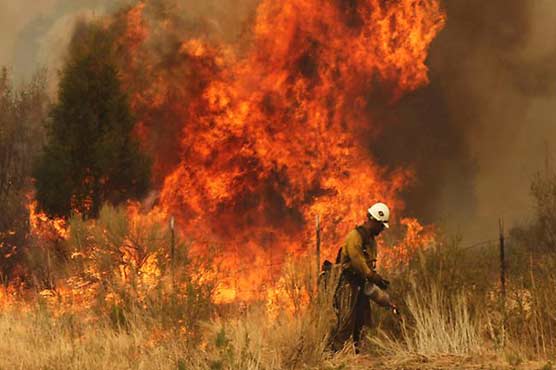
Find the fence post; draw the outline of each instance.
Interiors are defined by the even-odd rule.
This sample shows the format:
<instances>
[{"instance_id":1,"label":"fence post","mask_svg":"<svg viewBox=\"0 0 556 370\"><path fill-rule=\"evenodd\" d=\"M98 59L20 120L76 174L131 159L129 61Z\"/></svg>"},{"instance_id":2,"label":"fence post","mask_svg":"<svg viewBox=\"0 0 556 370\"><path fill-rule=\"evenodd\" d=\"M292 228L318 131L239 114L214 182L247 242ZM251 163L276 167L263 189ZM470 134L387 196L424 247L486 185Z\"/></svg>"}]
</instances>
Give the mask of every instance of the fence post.
<instances>
[{"instance_id":1,"label":"fence post","mask_svg":"<svg viewBox=\"0 0 556 370\"><path fill-rule=\"evenodd\" d=\"M176 290L175 289L175 227L174 229L175 224L175 220L173 216L172 215L170 219L171 241L171 269L172 289Z\"/></svg>"},{"instance_id":2,"label":"fence post","mask_svg":"<svg viewBox=\"0 0 556 370\"><path fill-rule=\"evenodd\" d=\"M320 237L321 239L320 232L320 219L318 214L317 213L316 220L316 264L317 262L316 269L316 285L318 290L318 280L320 268L320 244L321 242Z\"/></svg>"},{"instance_id":3,"label":"fence post","mask_svg":"<svg viewBox=\"0 0 556 370\"><path fill-rule=\"evenodd\" d=\"M272 284L272 287L275 286L275 281L273 267L273 246L274 245L270 244L269 249L269 270L270 280L270 284Z\"/></svg>"},{"instance_id":4,"label":"fence post","mask_svg":"<svg viewBox=\"0 0 556 370\"><path fill-rule=\"evenodd\" d=\"M52 277L52 268L51 263L50 248L48 245L46 249L47 255L47 269L48 289L50 289L50 290L54 289L54 280Z\"/></svg>"},{"instance_id":5,"label":"fence post","mask_svg":"<svg viewBox=\"0 0 556 370\"><path fill-rule=\"evenodd\" d=\"M503 318L501 330L501 337L502 347L506 346L505 345L506 325L507 320L506 307L506 274L505 251L504 226L502 218L499 218L499 230L500 252L500 269L501 301L501 305Z\"/></svg>"}]
</instances>

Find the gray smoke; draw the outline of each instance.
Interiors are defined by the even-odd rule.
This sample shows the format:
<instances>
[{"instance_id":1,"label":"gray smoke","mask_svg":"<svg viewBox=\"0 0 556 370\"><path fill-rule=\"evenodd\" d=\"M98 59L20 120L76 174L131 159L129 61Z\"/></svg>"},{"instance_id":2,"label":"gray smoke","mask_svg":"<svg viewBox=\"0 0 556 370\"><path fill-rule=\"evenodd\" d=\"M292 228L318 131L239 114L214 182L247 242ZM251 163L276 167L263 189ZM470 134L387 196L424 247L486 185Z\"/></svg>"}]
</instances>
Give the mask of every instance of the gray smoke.
<instances>
[{"instance_id":1,"label":"gray smoke","mask_svg":"<svg viewBox=\"0 0 556 370\"><path fill-rule=\"evenodd\" d=\"M124 1L96 0L7 0L7 4L2 5L0 13L0 41L2 45L0 53L0 65L5 65L10 67L17 82L27 78L38 69L46 67L49 72L49 79L52 91L54 89L57 78L57 72L60 67L73 31L76 22L83 19L89 19L101 16L121 5Z\"/></svg>"},{"instance_id":2,"label":"gray smoke","mask_svg":"<svg viewBox=\"0 0 556 370\"><path fill-rule=\"evenodd\" d=\"M406 97L396 108L384 113L389 125L384 134L384 143L378 152L384 163L394 165L413 163L417 170L418 183L407 193L408 211L428 221L444 222L450 232L459 231L468 240L472 241L496 237L499 217L503 217L507 226L526 222L534 214L529 193L531 177L550 163L550 152L554 151L556 127L553 117L556 98L556 2L549 0L532 1L508 0L446 1L447 25L434 41L429 56L431 85Z\"/></svg>"},{"instance_id":3,"label":"gray smoke","mask_svg":"<svg viewBox=\"0 0 556 370\"><path fill-rule=\"evenodd\" d=\"M98 18L140 1L134 0L4 0L0 6L0 66L9 66L17 80L26 79L39 68L48 67L52 88L56 85L57 73L61 66L75 27L79 21ZM247 17L253 13L257 0L158 0L146 2L151 10L156 7L162 11L171 12L177 18L182 18L184 25L183 31L198 29L202 29L214 35L219 35L228 40L241 34Z\"/></svg>"}]
</instances>

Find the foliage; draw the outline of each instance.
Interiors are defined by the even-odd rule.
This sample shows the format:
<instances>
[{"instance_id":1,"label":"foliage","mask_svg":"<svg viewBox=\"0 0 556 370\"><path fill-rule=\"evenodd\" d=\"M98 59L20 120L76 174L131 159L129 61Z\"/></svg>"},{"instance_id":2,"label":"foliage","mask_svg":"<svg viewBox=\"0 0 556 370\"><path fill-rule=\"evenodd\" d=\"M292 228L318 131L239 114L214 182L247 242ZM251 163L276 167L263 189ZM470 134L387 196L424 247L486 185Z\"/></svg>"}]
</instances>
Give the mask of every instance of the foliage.
<instances>
[{"instance_id":1,"label":"foliage","mask_svg":"<svg viewBox=\"0 0 556 370\"><path fill-rule=\"evenodd\" d=\"M462 248L458 240L440 240L436 246L417 255L403 271L391 277L391 293L400 306L405 321L402 326L379 308L373 311L376 318L375 329L385 335L373 339L374 349L378 348L399 360L405 356L405 360L411 361L415 359L415 355L430 358L442 353L479 353L486 348L502 349L505 340L506 348L514 348L522 356L550 357L556 353L556 297L553 293L553 288L556 284L556 254L548 250L534 250L521 239L511 237L506 239L506 298L504 306L500 288L500 273L499 244L495 243Z\"/></svg>"},{"instance_id":2,"label":"foliage","mask_svg":"<svg viewBox=\"0 0 556 370\"><path fill-rule=\"evenodd\" d=\"M79 305L65 311L64 299L50 298L36 309L20 312L0 311L0 335L9 335L9 339L0 344L0 349L7 355L0 357L0 368L12 368L16 365L28 369L99 369L108 367L116 369L138 368L147 369L189 369L193 370L224 369L349 369L358 367L348 365L355 363L355 356L349 350L334 354L327 351L327 342L332 313L330 301L314 300L295 313L269 311L263 302L257 302L223 316L208 315L214 307L207 306L209 300L203 299L201 282L196 282L192 273L199 270L194 260L180 260L178 265L185 270L176 280L175 295L165 284L168 276L162 275L154 290L143 290L139 281L124 286L114 274L106 274L98 285L107 288L104 292L98 291L99 305L92 310L79 311ZM121 225L109 232L104 229L108 239L119 240L122 232L129 236L134 233L133 221L125 220L119 209L101 210L101 224L109 220L111 224ZM288 297L294 297L299 287L306 283L302 272L306 266L306 261L292 262L287 269L289 275L287 288L296 292L285 292ZM74 218L71 225L83 222L72 234L70 245L98 236L94 221ZM71 274L90 271L92 267L85 254L68 263L73 265ZM92 290L94 285L88 283L81 292ZM81 246L83 252L87 250L87 243L93 243L92 239ZM190 289L184 289L183 283L188 283ZM170 266L162 260L161 266ZM181 243L179 249L187 249ZM102 248L113 248L105 244Z\"/></svg>"},{"instance_id":3,"label":"foliage","mask_svg":"<svg viewBox=\"0 0 556 370\"><path fill-rule=\"evenodd\" d=\"M534 178L531 185L531 193L536 205L536 217L531 229L526 237L529 237L530 248L556 251L556 175L550 172L545 174L538 173Z\"/></svg>"},{"instance_id":4,"label":"foliage","mask_svg":"<svg viewBox=\"0 0 556 370\"><path fill-rule=\"evenodd\" d=\"M91 25L83 30L73 42L68 59L62 71L57 103L52 110L47 144L34 172L39 206L52 216L69 216L73 208L85 215L96 217L102 204L106 201L116 205L127 200L142 197L148 191L150 172L150 160L141 152L138 142L132 136L134 121L130 111L128 99L120 83L117 70L111 56L111 40L104 34L101 26Z\"/></svg>"},{"instance_id":5,"label":"foliage","mask_svg":"<svg viewBox=\"0 0 556 370\"><path fill-rule=\"evenodd\" d=\"M283 301L273 300L273 310L263 302L254 302L247 307L229 308L225 315L214 316L223 310L210 304L211 281L195 279L195 272L202 270L201 264L187 258L187 244L178 238L176 289L171 283L170 243L166 222L153 214L147 219L129 209L107 205L101 209L99 220L85 220L80 215L71 218L71 234L65 249L74 256L68 262L68 283L80 286L80 294L93 291L98 301L82 320L73 310L60 315L55 306L66 303L60 298L47 306L54 312L36 322L17 320L13 330L23 349L33 348L43 363L37 362L36 357L21 357L28 368L60 368L49 360L53 355L65 359L66 368L96 369L106 356L115 356L114 368L139 366L143 368L172 369L323 369L369 367L365 356L355 359L349 346L337 354L327 351L328 334L334 322L330 299L313 293L310 287L314 274L307 269L308 261L302 258L289 260L279 278ZM496 245L465 249L456 241L445 241L416 256L400 275L392 277L391 291L400 304L404 319L402 323L388 321L391 316L378 309L372 311L378 319L377 326L384 335L369 332L371 340L367 345L374 357L377 351L388 356L381 358L386 367L402 367L448 357L448 364L466 361L467 357L489 354L498 342L501 320L496 266L497 262ZM517 269L521 255L515 252L520 246L511 245L509 257L507 344L505 353L525 361L530 355L549 356L554 348L554 309L555 260L546 255L536 269ZM41 339L33 342L27 333L27 325L36 325L35 332ZM155 254L158 273L148 264ZM105 346L94 340L96 335L107 339ZM55 344L59 350L46 346L46 342ZM16 339L11 338L10 343L16 347ZM84 345L97 350L85 351ZM157 359L157 365L147 359Z\"/></svg>"},{"instance_id":6,"label":"foliage","mask_svg":"<svg viewBox=\"0 0 556 370\"><path fill-rule=\"evenodd\" d=\"M549 170L545 172L539 172L533 179L531 185L531 193L535 206L535 214L531 223L513 228L511 232L510 256L515 261L511 266L511 279L516 287L515 291L510 293L511 311L509 317L509 325L510 335L520 339L520 345L532 349L534 354L544 356L556 353L556 297L553 292L556 281L556 174Z\"/></svg>"},{"instance_id":7,"label":"foliage","mask_svg":"<svg viewBox=\"0 0 556 370\"><path fill-rule=\"evenodd\" d=\"M22 247L26 239L28 230L28 212L26 208L26 197L32 189L29 181L33 160L45 141L44 121L47 115L47 110L49 102L46 92L46 71L38 71L30 81L16 88L13 84L8 69L4 67L0 69L0 202L1 206L0 221L0 270L3 279L8 280L13 279L12 272L21 257Z\"/></svg>"},{"instance_id":8,"label":"foliage","mask_svg":"<svg viewBox=\"0 0 556 370\"><path fill-rule=\"evenodd\" d=\"M114 207L108 204L102 207L97 220L85 220L81 215L74 215L70 220L70 236L67 242L66 249L71 256L68 262L68 275L70 283L74 286L95 286L94 293L97 304L96 309L101 315L107 315L115 326L125 326L129 320L154 320L168 330L177 330L181 327L193 336L197 335L199 321L210 318L213 311L211 301L216 284L212 279L212 261L210 253L202 258L188 258L188 244L178 234L174 240L174 252L172 252L172 239L165 215L154 210L147 215L142 214L134 207Z\"/></svg>"}]
</instances>

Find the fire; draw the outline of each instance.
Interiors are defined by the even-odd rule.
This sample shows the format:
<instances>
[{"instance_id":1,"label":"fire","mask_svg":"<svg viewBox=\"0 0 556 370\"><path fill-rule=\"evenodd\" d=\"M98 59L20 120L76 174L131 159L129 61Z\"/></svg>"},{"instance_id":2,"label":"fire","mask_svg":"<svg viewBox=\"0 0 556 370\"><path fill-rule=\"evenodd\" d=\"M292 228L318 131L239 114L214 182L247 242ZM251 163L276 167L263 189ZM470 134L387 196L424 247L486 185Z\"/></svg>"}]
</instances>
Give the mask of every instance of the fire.
<instances>
[{"instance_id":1,"label":"fire","mask_svg":"<svg viewBox=\"0 0 556 370\"><path fill-rule=\"evenodd\" d=\"M68 231L66 221L61 218L51 218L43 212L39 212L37 209L37 202L34 198L34 194L30 193L27 197L28 204L27 207L29 211L29 222L31 234L40 235L47 237L52 240L57 239L67 239L68 235Z\"/></svg>"},{"instance_id":2,"label":"fire","mask_svg":"<svg viewBox=\"0 0 556 370\"><path fill-rule=\"evenodd\" d=\"M191 256L207 256L210 249L218 251L211 259L221 275L216 301L222 302L266 296L274 300L281 296L279 289L287 284L282 275L288 256L311 256L314 240L313 220L319 214L323 225L323 257L332 258L345 234L364 217L365 209L375 201L384 201L399 218L404 206L399 194L416 176L410 168L384 168L377 164L372 142L383 125L375 115L375 106L393 106L401 96L428 83L426 60L429 45L444 25L445 17L438 0L362 0L357 2L304 0L261 0L252 25L250 38L241 45L219 43L212 39L200 37L183 38L161 54L153 52L153 37L176 37L171 20L149 17L149 1L116 15L106 26L125 31L117 40L117 54L122 58L121 79L130 93L130 102L138 120L136 132L154 160L154 181L160 188L158 207L146 216L133 206L127 211L139 230L147 222L161 222L171 215L176 218L180 234L192 238ZM121 264L116 267L123 281L133 272L141 275L140 282L153 287L161 275L159 260L168 257L167 253L131 248L124 239L112 252L121 255ZM409 230L393 258L402 260L415 248L430 244L432 232L422 228L416 220L400 220ZM91 264L91 275L102 273L91 263L100 249L92 248L87 255L77 251L71 256ZM50 224L62 238L68 239L68 228L58 219ZM37 229L43 217L30 207L32 228ZM75 291L83 282L76 278L66 284ZM300 301L307 299L306 293L300 293Z\"/></svg>"},{"instance_id":3,"label":"fire","mask_svg":"<svg viewBox=\"0 0 556 370\"><path fill-rule=\"evenodd\" d=\"M243 283L229 281L222 291L224 297L236 297L237 293L232 287L244 284L246 291L272 279L274 262L283 261L286 255L303 253L312 243L312 221L317 213L324 221L325 254L332 255L346 232L362 218L364 209L375 200L387 202L398 215L404 209L398 194L414 178L411 169L403 168L390 172L376 164L372 151L372 140L382 124L373 117L373 104L393 104L401 95L428 83L425 61L430 43L444 23L445 17L437 1L388 1L368 0L349 5L341 1L291 0L280 2L264 0L259 5L253 27L253 37L247 52L241 53L197 39L183 41L178 51L184 62L196 68L199 74L194 81L183 79L183 85L193 84L199 88L183 108L179 162L165 178L161 193L161 204L167 212L175 215L189 235L221 245L222 262L234 271L249 265L248 273L242 271Z\"/></svg>"},{"instance_id":4,"label":"fire","mask_svg":"<svg viewBox=\"0 0 556 370\"><path fill-rule=\"evenodd\" d=\"M400 220L400 222L406 229L404 237L399 242L394 245L388 246L383 243L379 243L380 251L380 255L379 262L382 267L389 269L399 268L400 266L404 266L417 251L424 250L434 244L436 235L434 227L430 226L422 226L416 219L410 218L405 218Z\"/></svg>"}]
</instances>

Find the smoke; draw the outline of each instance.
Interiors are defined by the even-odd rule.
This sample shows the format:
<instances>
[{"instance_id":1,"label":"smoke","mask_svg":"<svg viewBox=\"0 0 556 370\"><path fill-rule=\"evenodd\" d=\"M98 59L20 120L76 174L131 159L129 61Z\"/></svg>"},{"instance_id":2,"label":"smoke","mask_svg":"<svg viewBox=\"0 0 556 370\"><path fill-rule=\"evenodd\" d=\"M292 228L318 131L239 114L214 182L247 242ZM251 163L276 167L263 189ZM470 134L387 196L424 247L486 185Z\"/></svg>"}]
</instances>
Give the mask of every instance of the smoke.
<instances>
[{"instance_id":1,"label":"smoke","mask_svg":"<svg viewBox=\"0 0 556 370\"><path fill-rule=\"evenodd\" d=\"M556 129L552 117L556 87L556 4L549 0L531 2L499 0L490 1L473 0L469 1L446 1L447 24L432 44L428 60L430 85L406 97L396 106L384 110L382 119L388 122L380 140L372 150L377 152L383 163L392 166L412 164L416 168L417 182L406 194L407 211L426 221L444 223L450 232L460 232L468 240L487 239L497 235L498 217L503 217L507 226L526 221L534 214L528 188L533 174L544 168Z\"/></svg>"},{"instance_id":2,"label":"smoke","mask_svg":"<svg viewBox=\"0 0 556 370\"><path fill-rule=\"evenodd\" d=\"M10 66L14 64L14 57L18 36L30 21L39 16L53 6L55 0L37 2L32 0L17 1L12 1L7 4L3 4L0 13L0 46L0 64Z\"/></svg>"},{"instance_id":3,"label":"smoke","mask_svg":"<svg viewBox=\"0 0 556 370\"><path fill-rule=\"evenodd\" d=\"M12 1L2 11L1 16L6 18L0 22L0 38L4 46L0 55L0 64L11 68L16 80L28 79L30 75L39 69L47 68L51 93L55 89L57 78L57 72L61 66L74 27L77 21L101 16L112 10L123 3L122 1L96 0L23 0L18 2Z\"/></svg>"},{"instance_id":4,"label":"smoke","mask_svg":"<svg viewBox=\"0 0 556 370\"><path fill-rule=\"evenodd\" d=\"M49 78L53 93L57 80L57 74L62 65L75 27L78 22L84 20L99 19L107 14L111 14L124 7L139 2L134 0L22 0L18 1L8 0L8 4L1 4L0 16L0 66L9 66L17 80L27 79L38 69L46 67L49 72ZM256 0L243 0L239 1L229 0L160 0L146 3L155 11L172 13L173 17L182 19L182 32L189 32L193 30L201 31L230 40L242 33L246 18L253 10Z\"/></svg>"}]
</instances>

